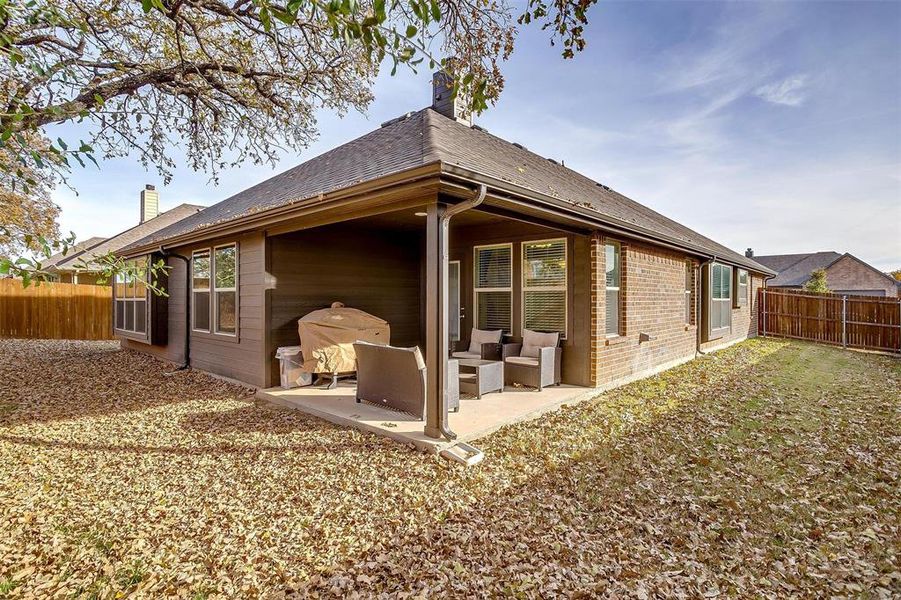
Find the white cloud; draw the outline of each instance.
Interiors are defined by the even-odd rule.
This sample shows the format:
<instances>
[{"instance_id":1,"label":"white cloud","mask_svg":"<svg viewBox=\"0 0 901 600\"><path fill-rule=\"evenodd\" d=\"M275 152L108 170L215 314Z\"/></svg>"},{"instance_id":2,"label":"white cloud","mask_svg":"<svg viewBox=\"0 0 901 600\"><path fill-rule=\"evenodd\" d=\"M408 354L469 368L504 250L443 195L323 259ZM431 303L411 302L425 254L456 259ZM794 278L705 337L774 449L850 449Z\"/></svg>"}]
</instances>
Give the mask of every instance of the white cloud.
<instances>
[{"instance_id":1,"label":"white cloud","mask_svg":"<svg viewBox=\"0 0 901 600\"><path fill-rule=\"evenodd\" d=\"M783 80L766 84L759 87L754 91L755 95L764 100L774 104L795 107L801 106L806 101L808 96L807 92L809 77L805 74L794 75Z\"/></svg>"}]
</instances>

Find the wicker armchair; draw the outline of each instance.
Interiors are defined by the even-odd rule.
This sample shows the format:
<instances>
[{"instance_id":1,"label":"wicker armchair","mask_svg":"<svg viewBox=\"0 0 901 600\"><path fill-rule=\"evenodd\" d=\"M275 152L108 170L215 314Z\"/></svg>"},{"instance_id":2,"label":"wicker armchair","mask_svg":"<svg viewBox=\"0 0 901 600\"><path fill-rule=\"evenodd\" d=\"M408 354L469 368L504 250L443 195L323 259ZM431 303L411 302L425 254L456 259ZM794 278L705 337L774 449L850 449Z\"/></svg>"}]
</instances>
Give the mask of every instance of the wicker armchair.
<instances>
[{"instance_id":1,"label":"wicker armchair","mask_svg":"<svg viewBox=\"0 0 901 600\"><path fill-rule=\"evenodd\" d=\"M504 367L504 379L505 385L521 384L535 387L540 391L545 387L551 385L560 385L561 379L562 349L559 345L559 333L543 334L525 330L522 343L509 343L503 345Z\"/></svg>"}]
</instances>

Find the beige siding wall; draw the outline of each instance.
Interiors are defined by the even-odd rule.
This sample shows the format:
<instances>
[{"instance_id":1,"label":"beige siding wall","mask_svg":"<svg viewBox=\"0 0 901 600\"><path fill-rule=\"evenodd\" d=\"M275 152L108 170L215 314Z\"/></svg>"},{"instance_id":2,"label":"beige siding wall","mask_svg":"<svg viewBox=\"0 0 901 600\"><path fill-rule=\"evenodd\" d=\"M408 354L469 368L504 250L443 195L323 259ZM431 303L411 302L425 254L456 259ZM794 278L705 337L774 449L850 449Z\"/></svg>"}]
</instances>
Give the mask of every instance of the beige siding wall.
<instances>
[{"instance_id":1,"label":"beige siding wall","mask_svg":"<svg viewBox=\"0 0 901 600\"><path fill-rule=\"evenodd\" d=\"M254 233L234 238L222 238L210 243L174 248L172 252L190 257L194 250L236 242L238 246L238 296L239 328L236 336L225 336L201 332L191 332L191 363L193 367L219 375L235 379L256 386L265 385L264 361L263 292L263 280L265 269L265 238L262 233ZM156 355L162 358L176 362L183 360L183 349L186 318L184 300L185 273L182 261L170 257L167 263L174 267L169 278L170 294L168 316L169 333L166 345L151 345L123 339L122 346Z\"/></svg>"}]
</instances>

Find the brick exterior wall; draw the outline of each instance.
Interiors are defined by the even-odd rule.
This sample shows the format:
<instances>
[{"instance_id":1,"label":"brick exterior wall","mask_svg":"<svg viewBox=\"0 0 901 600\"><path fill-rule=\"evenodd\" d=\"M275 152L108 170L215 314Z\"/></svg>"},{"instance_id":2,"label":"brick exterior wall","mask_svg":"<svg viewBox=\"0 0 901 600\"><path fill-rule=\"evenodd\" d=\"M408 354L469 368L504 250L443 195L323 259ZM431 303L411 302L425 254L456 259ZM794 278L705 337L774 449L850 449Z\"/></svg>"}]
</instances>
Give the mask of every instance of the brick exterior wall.
<instances>
[{"instance_id":1,"label":"brick exterior wall","mask_svg":"<svg viewBox=\"0 0 901 600\"><path fill-rule=\"evenodd\" d=\"M849 256L844 256L827 269L827 284L829 288L837 292L855 292L859 294L877 294L882 291L888 297L897 297L899 290L898 286L882 274L873 268Z\"/></svg>"},{"instance_id":2,"label":"brick exterior wall","mask_svg":"<svg viewBox=\"0 0 901 600\"><path fill-rule=\"evenodd\" d=\"M596 235L591 237L590 254L590 307L591 313L590 376L593 385L606 387L638 378L695 357L697 337L696 305L700 291L697 261L683 254L655 246ZM622 271L621 288L621 335L609 339L606 334L606 267L605 240L620 242L621 248ZM756 306L757 290L762 284L762 277L750 277L750 299L744 307L733 309L731 334L701 347L711 348L756 335ZM690 301L692 305L690 323L686 323L685 296L685 260L691 260L692 268ZM640 341L641 334L646 334L652 339Z\"/></svg>"}]
</instances>

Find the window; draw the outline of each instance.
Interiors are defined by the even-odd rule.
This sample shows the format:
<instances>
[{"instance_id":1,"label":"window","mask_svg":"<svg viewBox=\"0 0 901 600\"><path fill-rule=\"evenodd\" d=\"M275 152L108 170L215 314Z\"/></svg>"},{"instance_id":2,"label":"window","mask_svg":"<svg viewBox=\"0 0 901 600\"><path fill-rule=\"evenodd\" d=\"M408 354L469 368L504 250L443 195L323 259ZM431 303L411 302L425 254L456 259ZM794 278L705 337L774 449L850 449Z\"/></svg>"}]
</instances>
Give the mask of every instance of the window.
<instances>
[{"instance_id":1,"label":"window","mask_svg":"<svg viewBox=\"0 0 901 600\"><path fill-rule=\"evenodd\" d=\"M690 325L693 321L693 304L692 300L693 276L693 264L691 260L685 260L685 278L684 289L685 311L685 323Z\"/></svg>"},{"instance_id":2,"label":"window","mask_svg":"<svg viewBox=\"0 0 901 600\"><path fill-rule=\"evenodd\" d=\"M207 249L195 251L192 258L192 327L194 331L233 336L237 334L237 280L238 276L237 265L237 246L232 244L215 248L211 251Z\"/></svg>"},{"instance_id":3,"label":"window","mask_svg":"<svg viewBox=\"0 0 901 600\"><path fill-rule=\"evenodd\" d=\"M193 252L192 263L192 328L196 331L210 332L210 293L211 273L210 254L209 249Z\"/></svg>"},{"instance_id":4,"label":"window","mask_svg":"<svg viewBox=\"0 0 901 600\"><path fill-rule=\"evenodd\" d=\"M237 327L237 271L236 260L237 250L236 245L215 248L213 265L214 283L213 294L215 321L215 332L220 334L235 335Z\"/></svg>"},{"instance_id":5,"label":"window","mask_svg":"<svg viewBox=\"0 0 901 600\"><path fill-rule=\"evenodd\" d=\"M735 301L733 306L737 308L746 305L748 300L748 284L749 278L747 270L739 269L735 269Z\"/></svg>"},{"instance_id":6,"label":"window","mask_svg":"<svg viewBox=\"0 0 901 600\"><path fill-rule=\"evenodd\" d=\"M731 304L732 296L731 292L732 274L732 268L726 265L715 263L710 266L710 296L711 302L709 320L709 327L711 334L721 334L731 327Z\"/></svg>"},{"instance_id":7,"label":"window","mask_svg":"<svg viewBox=\"0 0 901 600\"><path fill-rule=\"evenodd\" d=\"M523 327L534 331L549 332L558 332L564 337L566 333L567 301L567 255L565 239L557 239L522 243L522 252Z\"/></svg>"},{"instance_id":8,"label":"window","mask_svg":"<svg viewBox=\"0 0 901 600\"><path fill-rule=\"evenodd\" d=\"M606 286L606 337L620 336L622 330L620 317L621 313L621 248L619 243L613 242L605 244Z\"/></svg>"},{"instance_id":9,"label":"window","mask_svg":"<svg viewBox=\"0 0 901 600\"><path fill-rule=\"evenodd\" d=\"M129 333L147 335L147 320L148 288L145 282L148 274L146 257L126 262L127 272L117 274L115 278L115 314L115 329Z\"/></svg>"},{"instance_id":10,"label":"window","mask_svg":"<svg viewBox=\"0 0 901 600\"><path fill-rule=\"evenodd\" d=\"M502 330L509 333L512 326L512 244L474 247L474 288L476 313L475 322L476 328L486 330Z\"/></svg>"}]
</instances>

